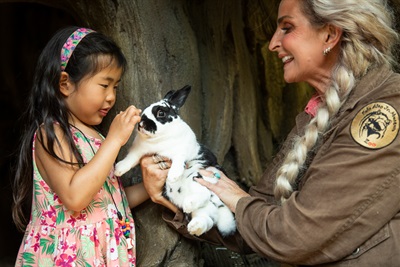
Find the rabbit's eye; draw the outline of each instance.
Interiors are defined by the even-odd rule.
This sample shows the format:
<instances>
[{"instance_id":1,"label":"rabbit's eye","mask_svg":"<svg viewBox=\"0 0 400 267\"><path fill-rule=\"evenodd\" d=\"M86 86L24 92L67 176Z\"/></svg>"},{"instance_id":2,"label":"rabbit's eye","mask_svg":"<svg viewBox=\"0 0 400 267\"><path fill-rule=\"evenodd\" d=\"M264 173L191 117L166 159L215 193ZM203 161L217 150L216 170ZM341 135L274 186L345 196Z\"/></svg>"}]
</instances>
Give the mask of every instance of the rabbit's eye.
<instances>
[{"instance_id":1,"label":"rabbit's eye","mask_svg":"<svg viewBox=\"0 0 400 267\"><path fill-rule=\"evenodd\" d=\"M160 110L157 111L157 116L158 118L162 118L166 116L166 113L164 111Z\"/></svg>"}]
</instances>

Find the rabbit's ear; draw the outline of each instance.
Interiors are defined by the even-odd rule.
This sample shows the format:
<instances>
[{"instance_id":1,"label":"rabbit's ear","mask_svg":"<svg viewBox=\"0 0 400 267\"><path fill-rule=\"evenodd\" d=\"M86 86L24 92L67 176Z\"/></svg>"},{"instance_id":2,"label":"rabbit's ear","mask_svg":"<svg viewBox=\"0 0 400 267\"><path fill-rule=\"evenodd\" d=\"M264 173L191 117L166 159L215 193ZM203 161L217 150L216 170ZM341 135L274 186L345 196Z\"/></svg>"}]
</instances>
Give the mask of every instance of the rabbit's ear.
<instances>
[{"instance_id":1,"label":"rabbit's ear","mask_svg":"<svg viewBox=\"0 0 400 267\"><path fill-rule=\"evenodd\" d=\"M175 92L175 90L172 90L168 92L167 93L164 97L163 99L167 101L169 101L169 100Z\"/></svg>"},{"instance_id":2,"label":"rabbit's ear","mask_svg":"<svg viewBox=\"0 0 400 267\"><path fill-rule=\"evenodd\" d=\"M183 106L191 90L191 86L187 85L182 88L176 91L169 91L164 98L165 99L173 106L174 106L178 109Z\"/></svg>"}]
</instances>

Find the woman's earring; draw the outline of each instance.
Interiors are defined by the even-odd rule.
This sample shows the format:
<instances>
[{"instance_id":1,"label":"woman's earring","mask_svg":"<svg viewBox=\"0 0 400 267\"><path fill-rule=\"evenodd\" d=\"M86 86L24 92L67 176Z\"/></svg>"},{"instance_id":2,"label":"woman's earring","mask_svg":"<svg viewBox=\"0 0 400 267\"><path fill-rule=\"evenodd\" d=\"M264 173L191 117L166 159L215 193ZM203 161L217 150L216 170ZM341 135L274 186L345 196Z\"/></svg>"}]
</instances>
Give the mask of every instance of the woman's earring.
<instances>
[{"instance_id":1,"label":"woman's earring","mask_svg":"<svg viewBox=\"0 0 400 267\"><path fill-rule=\"evenodd\" d=\"M323 52L324 57L325 56L331 51L331 47L326 48Z\"/></svg>"}]
</instances>

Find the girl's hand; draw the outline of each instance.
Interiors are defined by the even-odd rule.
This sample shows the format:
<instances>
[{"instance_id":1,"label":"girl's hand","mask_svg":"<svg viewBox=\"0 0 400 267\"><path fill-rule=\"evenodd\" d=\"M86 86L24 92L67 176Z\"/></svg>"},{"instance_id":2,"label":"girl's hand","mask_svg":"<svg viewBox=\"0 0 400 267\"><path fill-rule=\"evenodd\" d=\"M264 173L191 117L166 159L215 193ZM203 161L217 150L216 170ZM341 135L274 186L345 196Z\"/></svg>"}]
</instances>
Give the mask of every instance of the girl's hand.
<instances>
[{"instance_id":1,"label":"girl's hand","mask_svg":"<svg viewBox=\"0 0 400 267\"><path fill-rule=\"evenodd\" d=\"M222 172L217 169L213 167L210 167L205 170L201 170L199 171L202 176L209 177L213 177L215 173L219 173L221 178L215 183L208 182L203 179L199 178L194 178L197 182L206 187L215 193L228 207L232 212L236 212L236 206L238 202L242 197L246 197L251 196L243 190L233 181L226 176Z\"/></svg>"},{"instance_id":2,"label":"girl's hand","mask_svg":"<svg viewBox=\"0 0 400 267\"><path fill-rule=\"evenodd\" d=\"M141 110L136 108L135 106L131 105L124 111L119 112L111 123L107 137L111 139L114 138L119 142L121 147L126 144L133 131L135 126L141 119L140 114Z\"/></svg>"},{"instance_id":3,"label":"girl's hand","mask_svg":"<svg viewBox=\"0 0 400 267\"><path fill-rule=\"evenodd\" d=\"M142 172L143 184L152 201L158 204L160 204L168 208L174 212L177 212L177 207L167 200L163 195L163 191L165 183L171 163L169 159L159 157L161 156L148 155L150 156L145 156L141 159L140 164ZM163 169L160 168L159 162L161 159L164 163Z\"/></svg>"}]
</instances>

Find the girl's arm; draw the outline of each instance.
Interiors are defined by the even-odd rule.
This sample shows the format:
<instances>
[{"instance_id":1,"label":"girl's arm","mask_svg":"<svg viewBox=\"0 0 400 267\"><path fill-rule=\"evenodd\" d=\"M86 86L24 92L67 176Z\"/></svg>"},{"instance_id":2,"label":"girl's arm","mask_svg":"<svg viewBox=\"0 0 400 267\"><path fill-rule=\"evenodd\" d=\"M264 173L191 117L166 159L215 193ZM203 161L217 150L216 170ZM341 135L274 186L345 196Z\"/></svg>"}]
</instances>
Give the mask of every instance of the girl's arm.
<instances>
[{"instance_id":1,"label":"girl's arm","mask_svg":"<svg viewBox=\"0 0 400 267\"><path fill-rule=\"evenodd\" d=\"M139 110L131 105L126 111L122 112L115 117L110 127L107 137L103 142L101 146L90 162L80 169L78 166L60 162L48 154L40 142L36 142L36 149L35 154L38 167L43 178L60 199L67 208L74 211L79 211L87 207L95 195L103 185L112 168L120 149L128 140L133 130L136 123L140 121ZM59 127L55 127L57 136L61 143L59 147L56 143L55 146L55 151L59 157L69 162L77 162L68 147L66 139ZM46 144L46 139L43 143Z\"/></svg>"},{"instance_id":2,"label":"girl's arm","mask_svg":"<svg viewBox=\"0 0 400 267\"><path fill-rule=\"evenodd\" d=\"M143 184L144 183L137 183L139 184L132 185L124 188L128 200L129 206L131 209L139 205L148 199L149 199L149 195L146 190Z\"/></svg>"}]
</instances>

